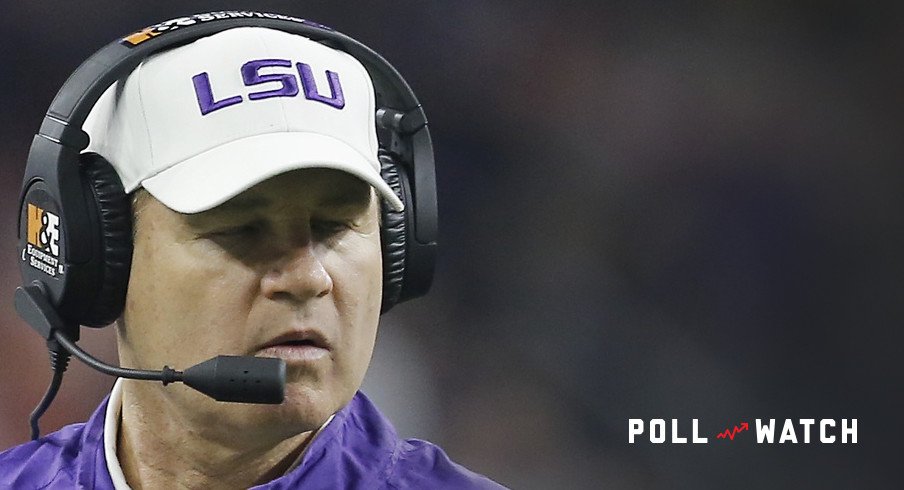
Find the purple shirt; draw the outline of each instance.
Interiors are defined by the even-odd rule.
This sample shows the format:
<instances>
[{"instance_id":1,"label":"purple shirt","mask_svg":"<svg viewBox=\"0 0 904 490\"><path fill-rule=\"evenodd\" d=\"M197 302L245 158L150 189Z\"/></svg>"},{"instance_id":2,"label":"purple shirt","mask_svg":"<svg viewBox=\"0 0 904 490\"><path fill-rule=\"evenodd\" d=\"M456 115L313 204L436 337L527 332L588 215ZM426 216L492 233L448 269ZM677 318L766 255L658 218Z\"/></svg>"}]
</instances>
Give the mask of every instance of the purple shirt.
<instances>
[{"instance_id":1,"label":"purple shirt","mask_svg":"<svg viewBox=\"0 0 904 490\"><path fill-rule=\"evenodd\" d=\"M414 439L401 440L391 424L362 392L358 392L349 404L337 413L335 417L311 443L298 467L285 475L255 488L279 489L284 488L326 489L347 488L378 489L426 488L433 489L495 489L504 487L451 461L440 448L428 442ZM0 488L16 488L67 489L76 488L113 489L104 454L103 436L104 418L108 399L105 399L86 423L69 425L54 433L0 453Z\"/></svg>"}]
</instances>

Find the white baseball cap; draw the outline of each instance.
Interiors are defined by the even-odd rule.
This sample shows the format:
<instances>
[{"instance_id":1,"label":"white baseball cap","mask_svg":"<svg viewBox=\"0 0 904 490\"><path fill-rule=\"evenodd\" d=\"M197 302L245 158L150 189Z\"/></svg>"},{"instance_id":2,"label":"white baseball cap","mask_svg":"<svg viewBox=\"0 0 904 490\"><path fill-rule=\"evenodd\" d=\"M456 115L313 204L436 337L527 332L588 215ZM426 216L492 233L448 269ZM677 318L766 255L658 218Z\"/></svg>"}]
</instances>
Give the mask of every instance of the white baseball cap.
<instances>
[{"instance_id":1,"label":"white baseball cap","mask_svg":"<svg viewBox=\"0 0 904 490\"><path fill-rule=\"evenodd\" d=\"M259 27L241 27L224 31L146 58L127 78L112 85L96 103L82 128L91 136L88 150L99 153L115 167L127 193L142 187L170 209L184 213L195 213L211 209L264 180L290 170L305 168L331 168L348 172L373 186L395 211L403 210L402 202L380 176L375 119L375 98L372 80L361 63L348 54L295 34Z\"/></svg>"}]
</instances>

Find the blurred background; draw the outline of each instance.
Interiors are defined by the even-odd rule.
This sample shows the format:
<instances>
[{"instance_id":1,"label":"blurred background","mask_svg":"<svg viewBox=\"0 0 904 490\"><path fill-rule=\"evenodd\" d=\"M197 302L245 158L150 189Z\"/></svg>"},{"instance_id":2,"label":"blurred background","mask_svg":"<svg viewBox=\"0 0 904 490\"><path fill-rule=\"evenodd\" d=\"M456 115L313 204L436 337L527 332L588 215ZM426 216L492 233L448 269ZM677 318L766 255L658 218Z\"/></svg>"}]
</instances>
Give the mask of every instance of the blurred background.
<instances>
[{"instance_id":1,"label":"blurred background","mask_svg":"<svg viewBox=\"0 0 904 490\"><path fill-rule=\"evenodd\" d=\"M107 42L147 25L189 13L234 8L269 10L315 20L352 35L381 53L405 75L427 110L437 151L442 245L433 292L426 298L398 307L383 319L374 361L364 388L396 423L401 434L438 442L456 461L514 488L892 488L900 460L902 355L904 210L902 53L904 49L904 4L897 2L674 2L400 1L360 2L293 1L3 2L0 26L0 278L0 376L0 449L27 441L27 417L51 379L44 345L14 313L11 296L19 280L15 249L17 200L27 149L54 94L77 64ZM759 418L858 418L858 444L755 444L753 432L729 442L715 439L719 430ZM87 418L113 383L73 361L57 400L42 421L43 433ZM709 445L651 444L646 435L628 445L628 418L678 418L685 437L695 417ZM116 360L112 331L83 331L83 346L105 360Z\"/></svg>"}]
</instances>

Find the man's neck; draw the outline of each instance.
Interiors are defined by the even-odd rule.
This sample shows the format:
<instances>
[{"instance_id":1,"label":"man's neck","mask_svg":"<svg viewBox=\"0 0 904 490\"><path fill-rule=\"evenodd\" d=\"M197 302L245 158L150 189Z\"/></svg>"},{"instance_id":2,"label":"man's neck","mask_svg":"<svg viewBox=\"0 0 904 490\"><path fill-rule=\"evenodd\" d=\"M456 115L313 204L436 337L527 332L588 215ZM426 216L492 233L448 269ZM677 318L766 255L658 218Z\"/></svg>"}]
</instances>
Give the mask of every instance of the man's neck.
<instances>
[{"instance_id":1,"label":"man's neck","mask_svg":"<svg viewBox=\"0 0 904 490\"><path fill-rule=\"evenodd\" d=\"M247 441L239 437L225 437L217 439L201 436L210 432L210 427L193 427L190 418L180 416L169 407L162 407L142 395L142 390L130 390L128 382L124 388L120 427L117 439L117 453L125 479L133 489L153 488L246 488L281 477L300 456L315 432L307 432L279 441L266 441L251 437Z\"/></svg>"}]
</instances>

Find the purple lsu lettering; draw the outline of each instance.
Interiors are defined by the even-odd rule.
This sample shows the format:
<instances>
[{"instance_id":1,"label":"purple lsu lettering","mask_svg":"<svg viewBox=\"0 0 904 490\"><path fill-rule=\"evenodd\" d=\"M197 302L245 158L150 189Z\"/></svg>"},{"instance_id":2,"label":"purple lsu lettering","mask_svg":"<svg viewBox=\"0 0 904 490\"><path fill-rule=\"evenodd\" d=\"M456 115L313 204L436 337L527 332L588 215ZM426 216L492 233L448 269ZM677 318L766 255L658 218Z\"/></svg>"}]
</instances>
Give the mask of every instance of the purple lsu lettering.
<instances>
[{"instance_id":1,"label":"purple lsu lettering","mask_svg":"<svg viewBox=\"0 0 904 490\"><path fill-rule=\"evenodd\" d=\"M295 97L299 92L299 81L293 73L281 73L261 74L260 69L270 67L292 67L292 61L284 59L261 59L248 61L240 67L240 72L245 86L249 87L265 83L277 82L281 88L249 93L247 98L252 101L276 97ZM320 95L311 68L308 64L297 62L296 67L301 79L300 85L307 100L317 101L340 110L346 105L338 73L326 70L327 79L331 94L330 96ZM215 100L208 72L202 72L192 77L195 93L202 116L226 107L241 103L244 99L240 94Z\"/></svg>"}]
</instances>

